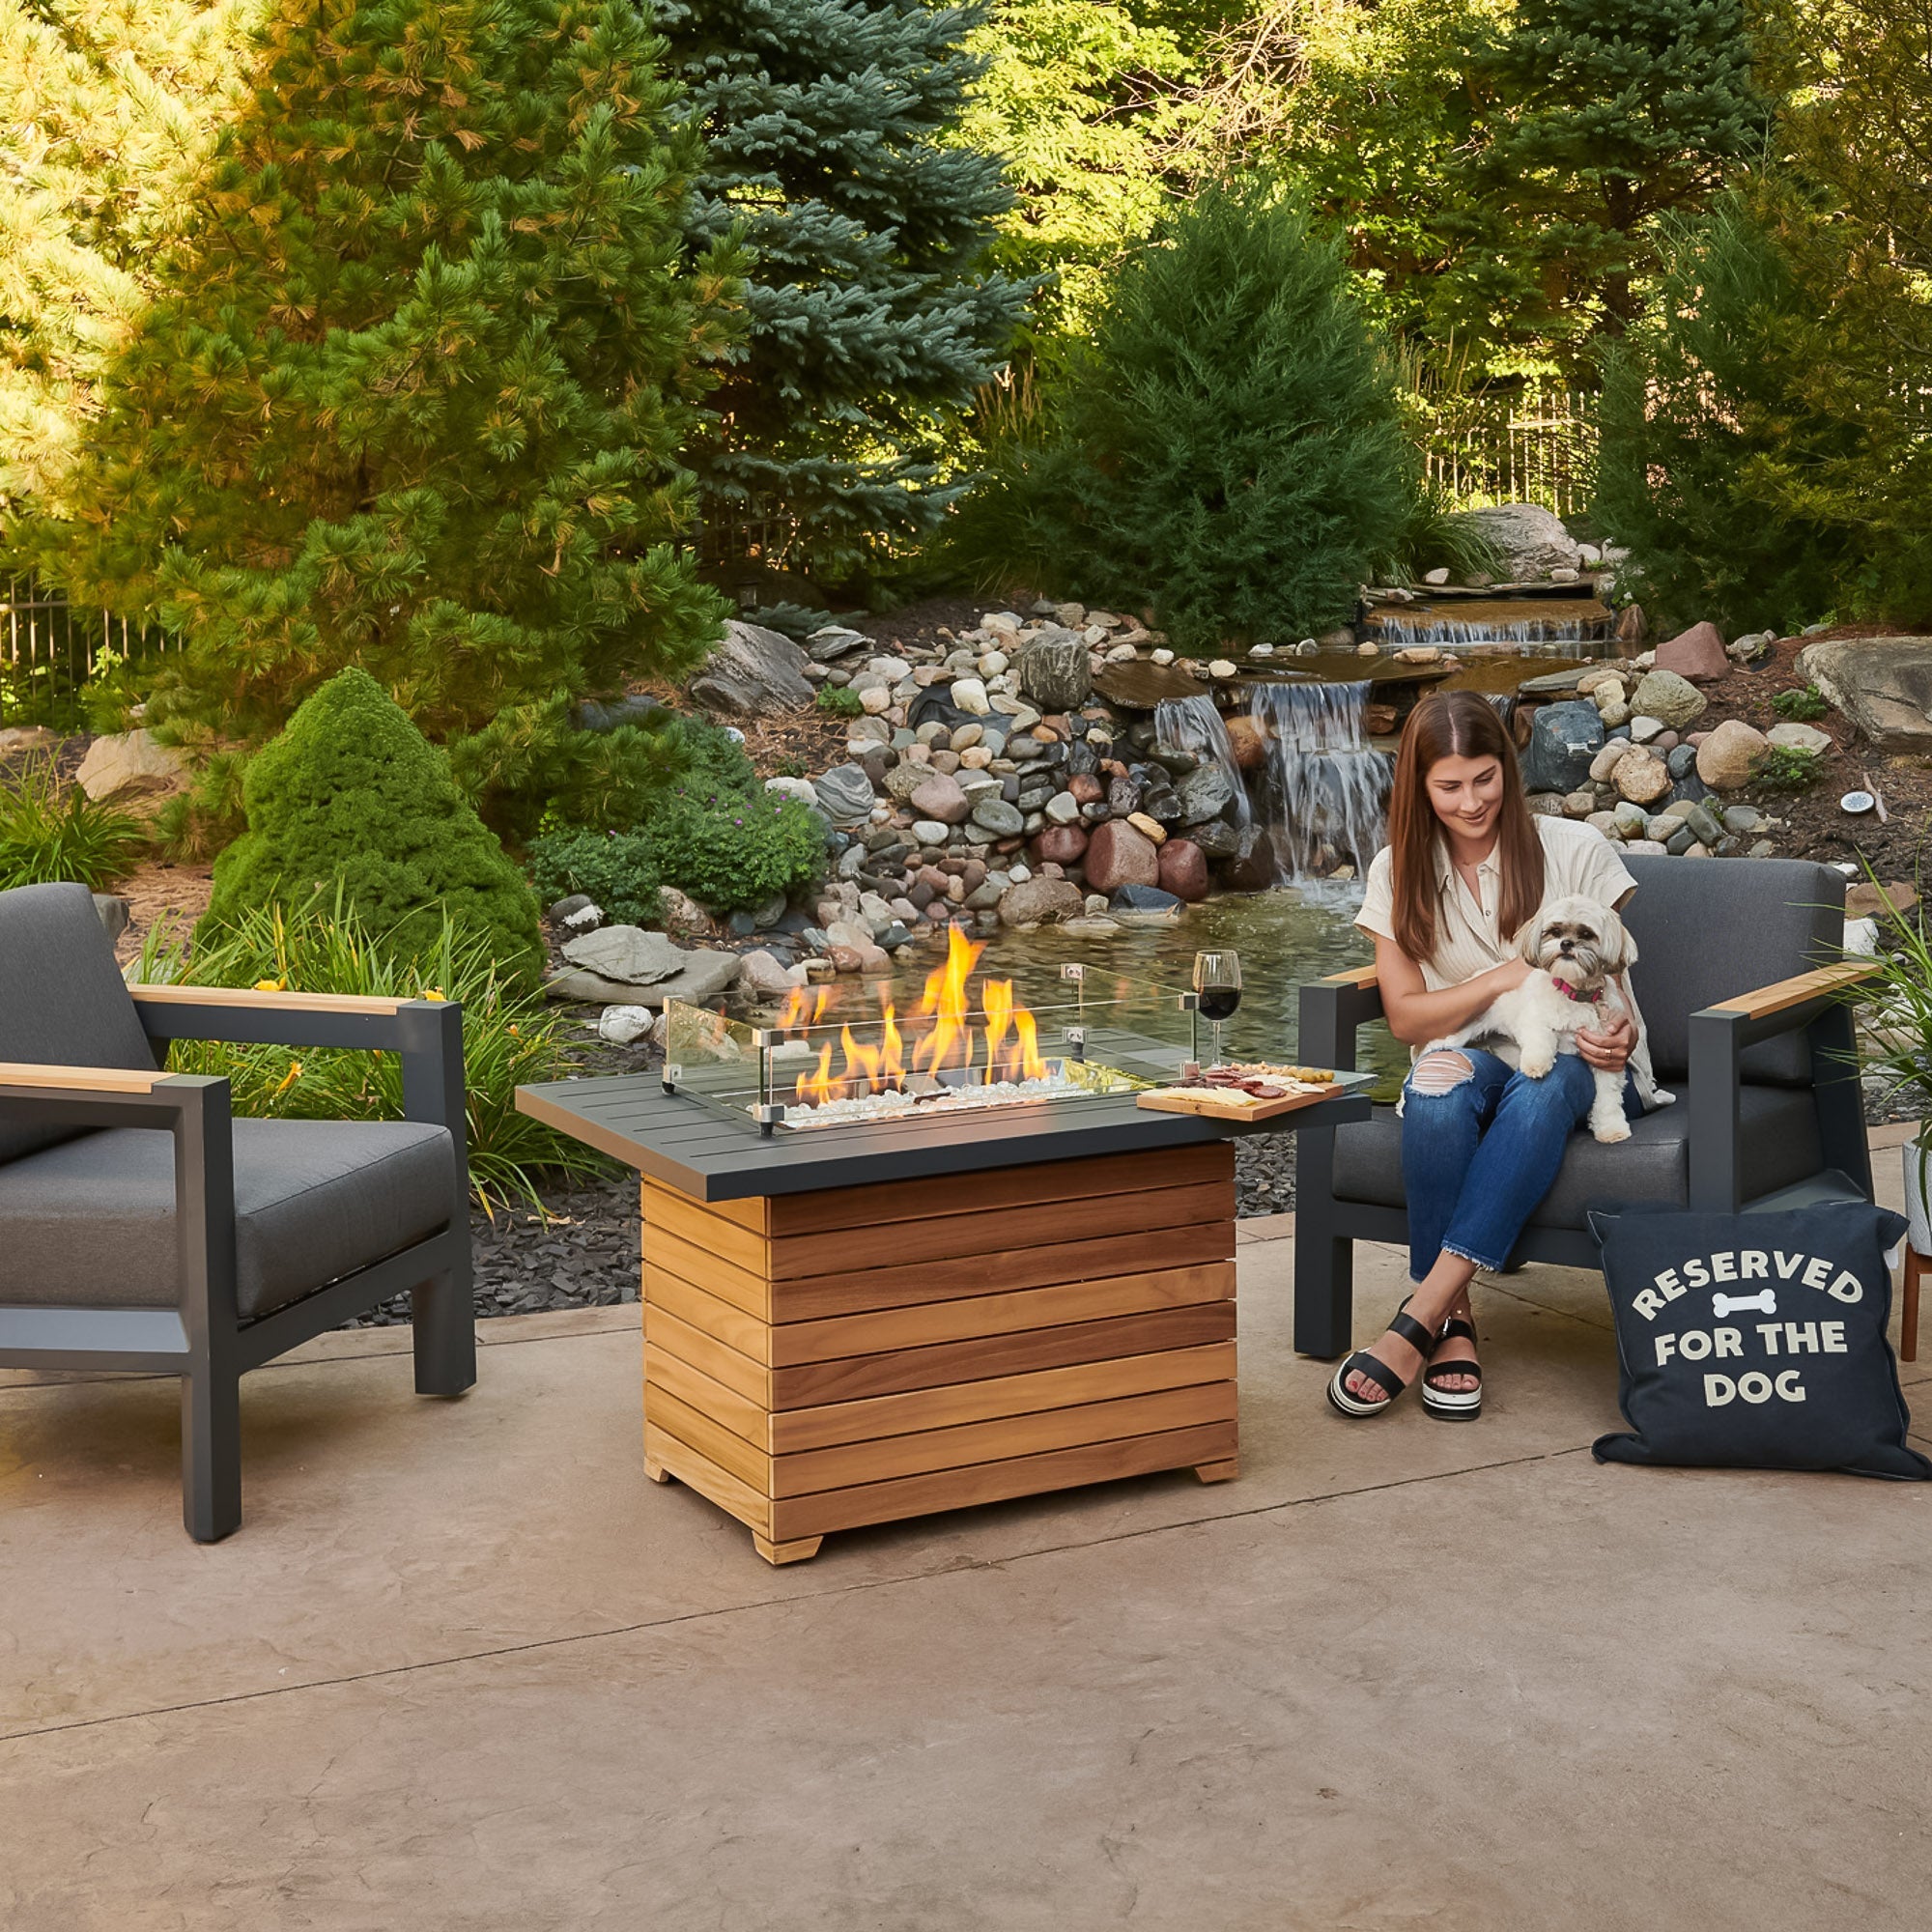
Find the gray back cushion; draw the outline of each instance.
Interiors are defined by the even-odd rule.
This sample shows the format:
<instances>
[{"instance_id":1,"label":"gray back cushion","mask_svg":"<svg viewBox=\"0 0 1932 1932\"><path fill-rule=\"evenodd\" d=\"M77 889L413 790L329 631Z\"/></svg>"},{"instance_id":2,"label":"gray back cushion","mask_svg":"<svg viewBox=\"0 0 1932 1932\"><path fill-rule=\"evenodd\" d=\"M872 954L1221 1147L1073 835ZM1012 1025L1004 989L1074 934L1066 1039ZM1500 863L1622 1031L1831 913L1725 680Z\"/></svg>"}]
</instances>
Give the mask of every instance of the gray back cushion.
<instances>
[{"instance_id":1,"label":"gray back cushion","mask_svg":"<svg viewBox=\"0 0 1932 1932\"><path fill-rule=\"evenodd\" d=\"M1697 860L1627 854L1625 862L1638 888L1624 916L1640 952L1632 981L1649 1032L1655 1072L1667 1085L1686 1076L1687 1068L1690 1013L1812 969L1842 952L1845 881L1835 870L1810 862L1782 860ZM1810 1050L1802 1030L1748 1047L1743 1057L1745 1079L1782 1085L1811 1084Z\"/></svg>"},{"instance_id":2,"label":"gray back cushion","mask_svg":"<svg viewBox=\"0 0 1932 1932\"><path fill-rule=\"evenodd\" d=\"M154 1069L156 1060L88 890L78 884L49 884L0 892L0 1062ZM33 1122L24 1104L0 1093L0 1162L71 1139L79 1128Z\"/></svg>"}]
</instances>

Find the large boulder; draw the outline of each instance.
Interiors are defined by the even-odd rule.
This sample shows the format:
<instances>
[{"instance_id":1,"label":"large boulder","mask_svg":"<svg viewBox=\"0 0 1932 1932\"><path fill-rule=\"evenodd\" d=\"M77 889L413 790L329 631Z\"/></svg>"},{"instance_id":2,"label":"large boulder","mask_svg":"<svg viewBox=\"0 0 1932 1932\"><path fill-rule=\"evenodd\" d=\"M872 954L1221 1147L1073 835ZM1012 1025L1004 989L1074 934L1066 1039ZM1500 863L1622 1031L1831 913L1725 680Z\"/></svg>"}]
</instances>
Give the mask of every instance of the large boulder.
<instances>
[{"instance_id":1,"label":"large boulder","mask_svg":"<svg viewBox=\"0 0 1932 1932\"><path fill-rule=\"evenodd\" d=\"M1256 824L1237 829L1235 853L1220 866L1222 884L1230 890L1243 893L1264 891L1275 883L1277 863L1270 837L1265 829Z\"/></svg>"},{"instance_id":2,"label":"large boulder","mask_svg":"<svg viewBox=\"0 0 1932 1932\"><path fill-rule=\"evenodd\" d=\"M1644 673L1630 699L1633 714L1659 719L1666 728L1681 732L1701 716L1708 706L1708 699L1684 677L1667 669L1656 668Z\"/></svg>"},{"instance_id":3,"label":"large boulder","mask_svg":"<svg viewBox=\"0 0 1932 1932\"><path fill-rule=\"evenodd\" d=\"M1207 765L1185 774L1176 783L1175 790L1181 805L1181 823L1195 825L1213 819L1231 819L1237 815L1237 782L1220 765Z\"/></svg>"},{"instance_id":4,"label":"large boulder","mask_svg":"<svg viewBox=\"0 0 1932 1932\"><path fill-rule=\"evenodd\" d=\"M1166 841L1157 851L1158 886L1186 902L1193 903L1206 898L1208 889L1208 875L1207 859L1199 846L1185 838L1176 838Z\"/></svg>"},{"instance_id":5,"label":"large boulder","mask_svg":"<svg viewBox=\"0 0 1932 1932\"><path fill-rule=\"evenodd\" d=\"M1523 784L1532 792L1570 793L1590 781L1592 764L1605 743L1605 725L1593 702L1571 700L1541 706L1535 714L1528 748L1522 755Z\"/></svg>"},{"instance_id":6,"label":"large boulder","mask_svg":"<svg viewBox=\"0 0 1932 1932\"><path fill-rule=\"evenodd\" d=\"M570 967L553 976L545 984L545 993L551 999L599 1005L638 1005L656 1009L668 998L697 1005L725 991L739 978L743 962L737 953L712 951L695 951L684 954L685 964L676 974L646 985L613 980L587 969Z\"/></svg>"},{"instance_id":7,"label":"large boulder","mask_svg":"<svg viewBox=\"0 0 1932 1932\"><path fill-rule=\"evenodd\" d=\"M1732 719L1721 722L1695 751L1694 771L1703 783L1718 791L1735 790L1747 784L1754 761L1764 753L1768 743L1765 735L1742 720Z\"/></svg>"},{"instance_id":8,"label":"large boulder","mask_svg":"<svg viewBox=\"0 0 1932 1932\"><path fill-rule=\"evenodd\" d=\"M1675 673L1688 681L1708 682L1722 678L1732 668L1723 638L1714 623L1703 621L1656 646L1655 665L1657 669Z\"/></svg>"},{"instance_id":9,"label":"large boulder","mask_svg":"<svg viewBox=\"0 0 1932 1932\"><path fill-rule=\"evenodd\" d=\"M104 735L94 739L75 775L75 781L90 799L97 801L161 796L186 787L190 775L185 757L172 747L161 745L144 728L124 733Z\"/></svg>"},{"instance_id":10,"label":"large boulder","mask_svg":"<svg viewBox=\"0 0 1932 1932\"><path fill-rule=\"evenodd\" d=\"M798 645L779 632L729 619L722 642L714 649L690 686L693 696L707 707L747 716L773 715L812 703L815 690L803 673L808 659Z\"/></svg>"},{"instance_id":11,"label":"large boulder","mask_svg":"<svg viewBox=\"0 0 1932 1932\"><path fill-rule=\"evenodd\" d=\"M1081 633L1051 628L1020 650L1016 667L1022 693L1044 713L1070 712L1085 704L1093 693L1093 684L1088 646Z\"/></svg>"},{"instance_id":12,"label":"large boulder","mask_svg":"<svg viewBox=\"0 0 1932 1932\"><path fill-rule=\"evenodd\" d=\"M1806 646L1796 659L1799 675L1817 685L1823 696L1884 750L1923 753L1932 750L1932 637L1888 637L1820 641Z\"/></svg>"},{"instance_id":13,"label":"large boulder","mask_svg":"<svg viewBox=\"0 0 1932 1932\"><path fill-rule=\"evenodd\" d=\"M1085 858L1085 869L1091 890L1110 895L1126 885L1159 886L1159 853L1153 842L1125 821L1110 820L1093 829Z\"/></svg>"},{"instance_id":14,"label":"large boulder","mask_svg":"<svg viewBox=\"0 0 1932 1932\"><path fill-rule=\"evenodd\" d=\"M1514 503L1457 514L1455 521L1475 530L1499 552L1505 575L1511 581L1525 582L1547 579L1555 569L1578 570L1582 562L1580 550L1554 513L1535 504Z\"/></svg>"},{"instance_id":15,"label":"large boulder","mask_svg":"<svg viewBox=\"0 0 1932 1932\"><path fill-rule=\"evenodd\" d=\"M1078 918L1085 911L1085 895L1079 887L1067 880L1037 875L1009 886L998 900L998 918L1003 925L1012 927Z\"/></svg>"}]
</instances>

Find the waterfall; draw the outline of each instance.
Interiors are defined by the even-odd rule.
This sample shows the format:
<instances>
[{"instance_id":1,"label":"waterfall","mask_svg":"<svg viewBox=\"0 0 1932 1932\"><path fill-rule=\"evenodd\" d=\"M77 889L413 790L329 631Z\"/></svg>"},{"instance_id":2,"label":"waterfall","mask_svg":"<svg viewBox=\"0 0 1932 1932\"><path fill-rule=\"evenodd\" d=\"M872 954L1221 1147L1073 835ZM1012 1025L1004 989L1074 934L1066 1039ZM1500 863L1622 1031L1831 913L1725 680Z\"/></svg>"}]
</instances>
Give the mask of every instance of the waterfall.
<instances>
[{"instance_id":1,"label":"waterfall","mask_svg":"<svg viewBox=\"0 0 1932 1932\"><path fill-rule=\"evenodd\" d=\"M1363 727L1371 684L1365 683L1256 684L1251 695L1251 718L1267 742L1266 763L1262 779L1262 815L1273 839L1279 883L1325 875L1341 863L1351 863L1361 874L1385 841L1385 804L1391 773L1389 758L1367 746Z\"/></svg>"},{"instance_id":2,"label":"waterfall","mask_svg":"<svg viewBox=\"0 0 1932 1932\"><path fill-rule=\"evenodd\" d=\"M1247 790L1226 727L1212 696L1203 694L1183 698L1159 701L1154 714L1155 743L1163 750L1190 754L1201 763L1218 766L1233 783L1239 824L1252 823L1252 812Z\"/></svg>"},{"instance_id":3,"label":"waterfall","mask_svg":"<svg viewBox=\"0 0 1932 1932\"><path fill-rule=\"evenodd\" d=\"M1605 634L1601 622L1580 618L1555 620L1542 615L1510 621L1458 619L1433 614L1414 618L1378 613L1374 622L1374 637L1387 648L1430 644L1450 649L1479 644L1513 643L1525 650L1598 640ZM1572 654L1551 649L1552 656Z\"/></svg>"}]
</instances>

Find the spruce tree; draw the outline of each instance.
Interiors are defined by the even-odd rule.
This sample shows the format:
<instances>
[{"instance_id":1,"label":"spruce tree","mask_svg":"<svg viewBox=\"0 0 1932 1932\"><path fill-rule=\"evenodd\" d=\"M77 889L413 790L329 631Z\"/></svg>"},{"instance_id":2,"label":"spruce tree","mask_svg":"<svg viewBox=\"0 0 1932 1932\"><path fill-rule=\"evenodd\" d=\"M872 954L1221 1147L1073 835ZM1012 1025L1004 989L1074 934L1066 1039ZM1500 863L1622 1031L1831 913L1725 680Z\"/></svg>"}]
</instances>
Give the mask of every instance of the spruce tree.
<instances>
[{"instance_id":1,"label":"spruce tree","mask_svg":"<svg viewBox=\"0 0 1932 1932\"><path fill-rule=\"evenodd\" d=\"M710 435L692 451L704 493L708 548L735 565L750 542L768 563L802 567L835 588L861 575L879 545L929 530L963 485L944 472L943 448L977 388L997 371L1031 287L983 262L996 219L1010 204L997 157L946 142L980 64L962 44L980 17L978 8L906 0L676 0L658 14L709 145L692 225L696 247L743 231L754 253L746 292L750 334L710 403Z\"/></svg>"},{"instance_id":2,"label":"spruce tree","mask_svg":"<svg viewBox=\"0 0 1932 1932\"><path fill-rule=\"evenodd\" d=\"M1762 151L1770 110L1754 79L1745 0L1521 0L1486 77L1499 105L1478 182L1495 216L1497 252L1516 263L1522 324L1559 335L1588 327L1620 335L1640 310L1639 279L1654 268L1658 217L1708 207L1731 172Z\"/></svg>"},{"instance_id":3,"label":"spruce tree","mask_svg":"<svg viewBox=\"0 0 1932 1932\"><path fill-rule=\"evenodd\" d=\"M436 736L470 726L514 702L611 690L632 673L689 663L716 634L721 608L678 545L691 489L675 459L726 332L730 250L680 257L681 225L698 145L661 64L662 45L622 0L270 0L249 52L246 94L172 206L153 293L106 371L74 464L17 540L77 598L165 622L186 641L157 715L198 715L253 736L271 728L333 670L361 665Z\"/></svg>"}]
</instances>

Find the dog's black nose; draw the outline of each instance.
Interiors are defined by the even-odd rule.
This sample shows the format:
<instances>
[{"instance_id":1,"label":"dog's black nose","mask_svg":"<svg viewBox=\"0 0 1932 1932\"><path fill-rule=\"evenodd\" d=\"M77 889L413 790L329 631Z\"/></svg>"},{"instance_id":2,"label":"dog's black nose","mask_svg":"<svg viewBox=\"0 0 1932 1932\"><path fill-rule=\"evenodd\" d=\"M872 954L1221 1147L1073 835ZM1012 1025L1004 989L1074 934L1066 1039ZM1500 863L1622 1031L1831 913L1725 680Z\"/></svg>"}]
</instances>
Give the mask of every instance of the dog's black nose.
<instances>
[{"instance_id":1,"label":"dog's black nose","mask_svg":"<svg viewBox=\"0 0 1932 1932\"><path fill-rule=\"evenodd\" d=\"M1560 944L1560 951L1565 956L1574 952L1574 941L1565 938Z\"/></svg>"}]
</instances>

